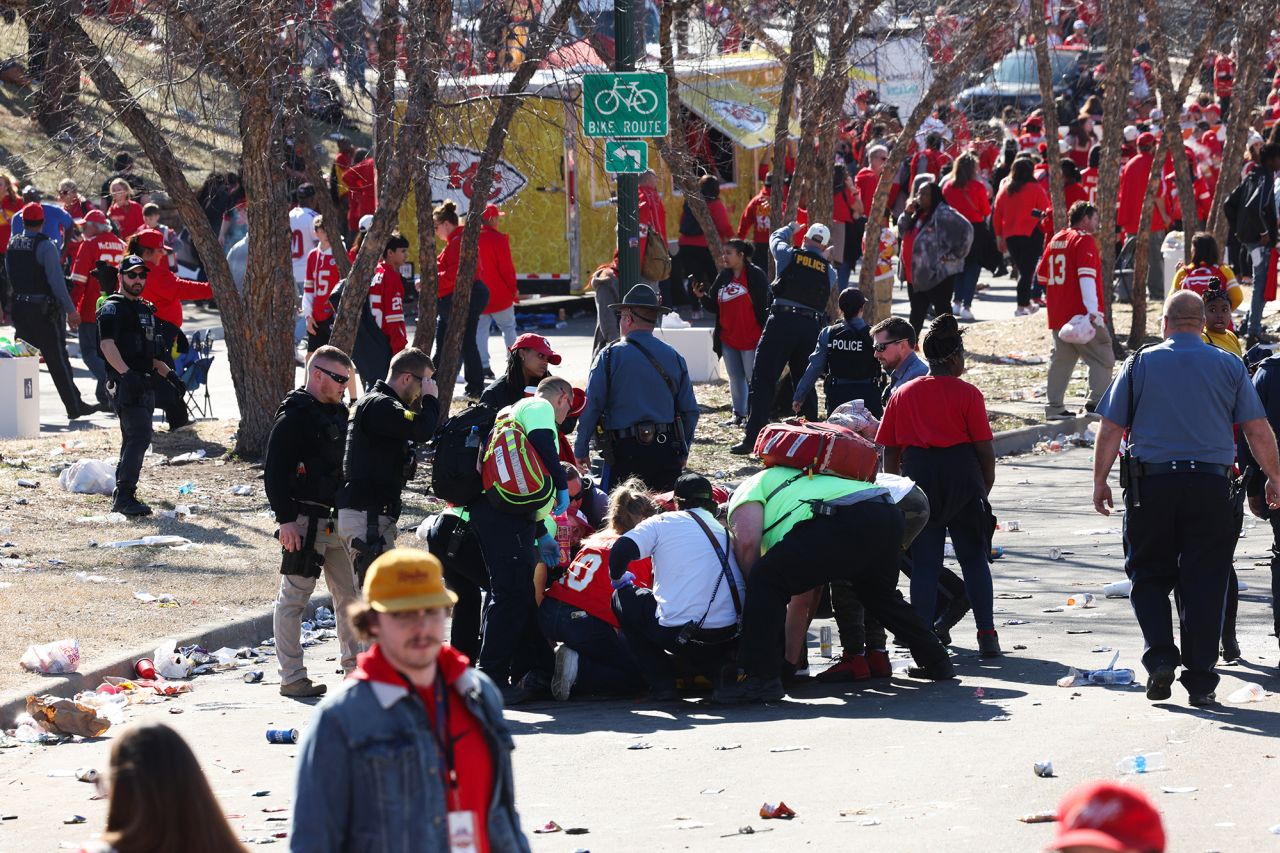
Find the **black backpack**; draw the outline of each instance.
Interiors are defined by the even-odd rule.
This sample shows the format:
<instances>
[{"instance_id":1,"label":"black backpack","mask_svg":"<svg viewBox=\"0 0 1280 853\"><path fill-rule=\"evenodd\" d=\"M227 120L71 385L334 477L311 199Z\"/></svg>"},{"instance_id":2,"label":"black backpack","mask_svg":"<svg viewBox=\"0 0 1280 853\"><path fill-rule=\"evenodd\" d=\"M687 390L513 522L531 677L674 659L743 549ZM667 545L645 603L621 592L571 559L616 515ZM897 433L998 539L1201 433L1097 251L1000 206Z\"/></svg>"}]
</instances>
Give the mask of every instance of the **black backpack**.
<instances>
[{"instance_id":1,"label":"black backpack","mask_svg":"<svg viewBox=\"0 0 1280 853\"><path fill-rule=\"evenodd\" d=\"M497 417L496 409L478 403L463 410L443 423L429 443L434 450L431 480L431 490L434 495L454 505L466 505L481 496L483 488L479 464Z\"/></svg>"}]
</instances>

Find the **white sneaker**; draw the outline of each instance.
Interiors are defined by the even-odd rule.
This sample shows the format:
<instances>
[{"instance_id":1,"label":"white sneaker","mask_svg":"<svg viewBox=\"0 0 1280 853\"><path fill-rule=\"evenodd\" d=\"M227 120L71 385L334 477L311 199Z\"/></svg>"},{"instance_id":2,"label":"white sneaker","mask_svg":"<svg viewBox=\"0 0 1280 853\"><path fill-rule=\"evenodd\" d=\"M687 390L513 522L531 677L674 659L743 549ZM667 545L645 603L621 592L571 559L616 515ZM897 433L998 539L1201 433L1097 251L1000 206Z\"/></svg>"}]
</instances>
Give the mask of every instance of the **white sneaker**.
<instances>
[{"instance_id":1,"label":"white sneaker","mask_svg":"<svg viewBox=\"0 0 1280 853\"><path fill-rule=\"evenodd\" d=\"M957 316L961 321L968 322L974 322L975 318L970 308L962 306Z\"/></svg>"},{"instance_id":2,"label":"white sneaker","mask_svg":"<svg viewBox=\"0 0 1280 853\"><path fill-rule=\"evenodd\" d=\"M951 312L953 316L960 317L963 309L962 303L958 301L954 301L951 306Z\"/></svg>"},{"instance_id":3,"label":"white sneaker","mask_svg":"<svg viewBox=\"0 0 1280 853\"><path fill-rule=\"evenodd\" d=\"M579 664L579 654L565 644L561 644L555 653L555 667L551 685L551 693L557 701L567 701L578 676Z\"/></svg>"},{"instance_id":4,"label":"white sneaker","mask_svg":"<svg viewBox=\"0 0 1280 853\"><path fill-rule=\"evenodd\" d=\"M1030 306L1019 306L1015 311L1014 317L1026 316L1034 313L1034 309Z\"/></svg>"}]
</instances>

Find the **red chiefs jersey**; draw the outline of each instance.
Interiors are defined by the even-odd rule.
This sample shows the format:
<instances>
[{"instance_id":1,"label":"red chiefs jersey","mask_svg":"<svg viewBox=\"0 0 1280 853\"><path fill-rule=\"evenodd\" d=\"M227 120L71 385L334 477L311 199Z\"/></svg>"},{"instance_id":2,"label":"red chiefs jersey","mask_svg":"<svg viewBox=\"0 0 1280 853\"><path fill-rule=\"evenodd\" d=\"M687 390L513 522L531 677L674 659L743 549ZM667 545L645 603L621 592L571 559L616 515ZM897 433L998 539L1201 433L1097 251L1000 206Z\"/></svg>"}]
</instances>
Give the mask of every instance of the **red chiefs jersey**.
<instances>
[{"instance_id":1,"label":"red chiefs jersey","mask_svg":"<svg viewBox=\"0 0 1280 853\"><path fill-rule=\"evenodd\" d=\"M1037 266L1037 281L1045 288L1047 307L1048 324L1051 329L1059 329L1074 317L1087 312L1080 286L1081 278L1093 278L1097 292L1097 306L1103 306L1103 291L1099 273L1100 262L1096 241L1091 234L1070 227L1053 234Z\"/></svg>"},{"instance_id":2,"label":"red chiefs jersey","mask_svg":"<svg viewBox=\"0 0 1280 853\"><path fill-rule=\"evenodd\" d=\"M736 235L739 239L748 239L757 243L768 243L770 234L770 196L768 192L762 189L748 203L742 212Z\"/></svg>"},{"instance_id":3,"label":"red chiefs jersey","mask_svg":"<svg viewBox=\"0 0 1280 853\"><path fill-rule=\"evenodd\" d=\"M307 256L303 298L305 303L309 303L310 315L315 322L320 323L329 319L334 313L330 301L330 294L341 278L331 250L316 247Z\"/></svg>"},{"instance_id":4,"label":"red chiefs jersey","mask_svg":"<svg viewBox=\"0 0 1280 853\"><path fill-rule=\"evenodd\" d=\"M1095 167L1089 167L1082 170L1081 175L1081 184L1085 189L1087 193L1087 200L1092 203L1096 203L1096 197L1099 178L1099 170Z\"/></svg>"},{"instance_id":5,"label":"red chiefs jersey","mask_svg":"<svg viewBox=\"0 0 1280 853\"><path fill-rule=\"evenodd\" d=\"M1215 285L1224 290L1228 287L1230 282L1219 266L1202 263L1188 269L1181 283L1181 288L1194 291L1202 297L1209 288Z\"/></svg>"},{"instance_id":6,"label":"red chiefs jersey","mask_svg":"<svg viewBox=\"0 0 1280 853\"><path fill-rule=\"evenodd\" d=\"M400 352L407 344L407 333L403 313L404 290L401 276L397 270L380 261L376 269L369 291L369 305L374 318L390 342L392 354Z\"/></svg>"},{"instance_id":7,"label":"red chiefs jersey","mask_svg":"<svg viewBox=\"0 0 1280 853\"><path fill-rule=\"evenodd\" d=\"M610 605L613 591L609 570L609 558L612 545L619 537L612 533L602 533L586 540L564 575L548 589L546 596L582 610L617 629L618 623ZM653 569L651 557L630 563L629 570L636 576L635 585L651 589L653 582Z\"/></svg>"},{"instance_id":8,"label":"red chiefs jersey","mask_svg":"<svg viewBox=\"0 0 1280 853\"><path fill-rule=\"evenodd\" d=\"M71 268L71 300L78 306L81 322L95 322L97 301L102 292L98 280L90 275L99 259L118 268L126 250L125 243L108 230L77 243L78 248Z\"/></svg>"},{"instance_id":9,"label":"red chiefs jersey","mask_svg":"<svg viewBox=\"0 0 1280 853\"><path fill-rule=\"evenodd\" d=\"M1214 92L1219 97L1232 97L1236 65L1229 55L1219 55L1214 64Z\"/></svg>"}]
</instances>

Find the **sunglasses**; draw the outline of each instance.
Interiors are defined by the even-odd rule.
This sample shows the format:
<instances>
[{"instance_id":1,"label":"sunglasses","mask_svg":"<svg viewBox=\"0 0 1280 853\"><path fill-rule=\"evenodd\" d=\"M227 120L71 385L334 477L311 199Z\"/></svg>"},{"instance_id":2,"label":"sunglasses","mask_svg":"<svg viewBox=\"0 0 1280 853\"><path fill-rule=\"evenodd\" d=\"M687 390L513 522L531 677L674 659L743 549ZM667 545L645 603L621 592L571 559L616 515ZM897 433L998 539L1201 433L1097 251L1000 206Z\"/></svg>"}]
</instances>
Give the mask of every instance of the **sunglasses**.
<instances>
[{"instance_id":1,"label":"sunglasses","mask_svg":"<svg viewBox=\"0 0 1280 853\"><path fill-rule=\"evenodd\" d=\"M905 341L907 339L896 339L888 341L873 344L873 350L878 353L882 353L891 345Z\"/></svg>"},{"instance_id":2,"label":"sunglasses","mask_svg":"<svg viewBox=\"0 0 1280 853\"><path fill-rule=\"evenodd\" d=\"M146 276L146 273L126 272L121 274L122 278L130 280L145 280Z\"/></svg>"},{"instance_id":3,"label":"sunglasses","mask_svg":"<svg viewBox=\"0 0 1280 853\"><path fill-rule=\"evenodd\" d=\"M313 365L314 368L341 385L345 385L349 381L350 377L347 375L339 374L317 365Z\"/></svg>"},{"instance_id":4,"label":"sunglasses","mask_svg":"<svg viewBox=\"0 0 1280 853\"><path fill-rule=\"evenodd\" d=\"M580 489L578 493L569 495L569 502L575 502L581 500L585 491Z\"/></svg>"}]
</instances>

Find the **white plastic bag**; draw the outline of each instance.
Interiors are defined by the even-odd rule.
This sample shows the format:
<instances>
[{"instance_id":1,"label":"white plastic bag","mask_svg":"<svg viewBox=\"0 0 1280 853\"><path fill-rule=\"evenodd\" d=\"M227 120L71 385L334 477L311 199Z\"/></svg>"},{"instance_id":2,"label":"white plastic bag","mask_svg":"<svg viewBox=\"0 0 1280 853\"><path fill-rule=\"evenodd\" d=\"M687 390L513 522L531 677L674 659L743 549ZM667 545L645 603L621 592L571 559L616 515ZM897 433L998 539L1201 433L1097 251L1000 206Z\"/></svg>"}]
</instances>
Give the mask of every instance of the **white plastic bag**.
<instances>
[{"instance_id":1,"label":"white plastic bag","mask_svg":"<svg viewBox=\"0 0 1280 853\"><path fill-rule=\"evenodd\" d=\"M190 677L194 664L190 658L178 652L176 646L176 640L167 639L162 641L155 651L152 659L157 673L167 679L184 679Z\"/></svg>"},{"instance_id":2,"label":"white plastic bag","mask_svg":"<svg viewBox=\"0 0 1280 853\"><path fill-rule=\"evenodd\" d=\"M115 488L114 466L102 460L90 459L81 459L60 473L59 482L62 489L73 493L88 494L111 495Z\"/></svg>"},{"instance_id":3,"label":"white plastic bag","mask_svg":"<svg viewBox=\"0 0 1280 853\"><path fill-rule=\"evenodd\" d=\"M1059 339L1067 343L1084 345L1088 343L1096 336L1096 330L1088 316L1083 314L1074 316L1065 324L1061 328L1058 333Z\"/></svg>"},{"instance_id":4,"label":"white plastic bag","mask_svg":"<svg viewBox=\"0 0 1280 853\"><path fill-rule=\"evenodd\" d=\"M77 639L68 638L57 642L29 646L20 660L21 667L29 671L50 674L64 674L76 672L81 656Z\"/></svg>"}]
</instances>

